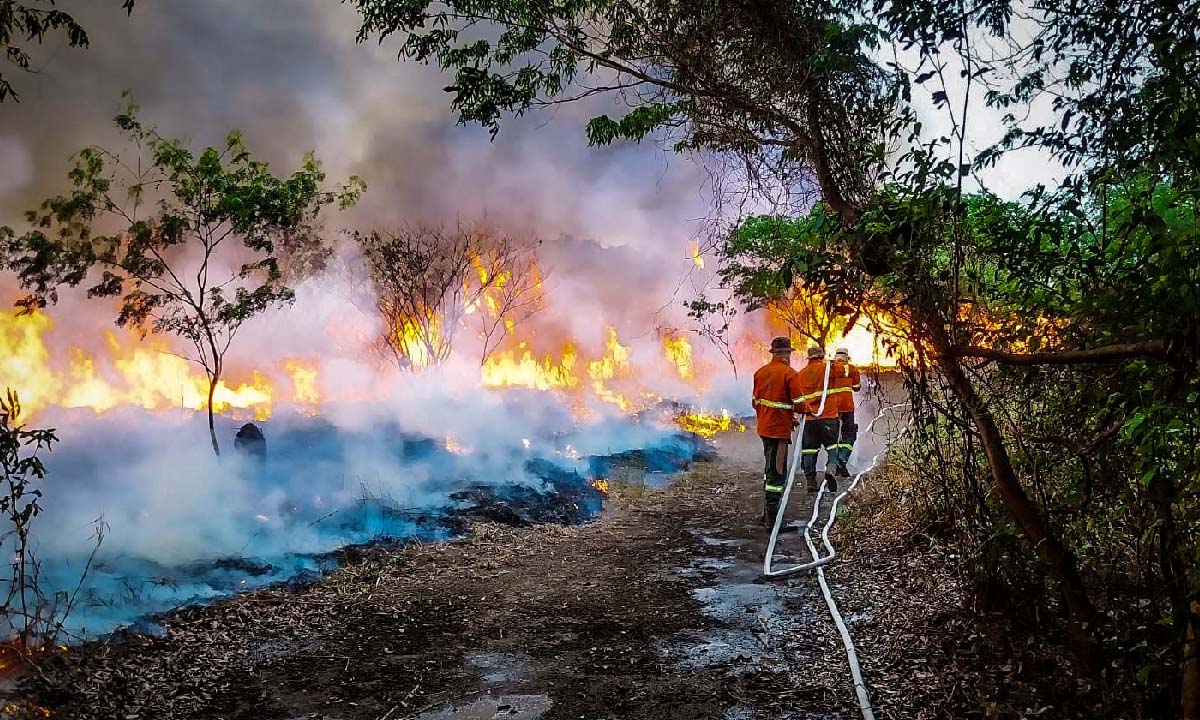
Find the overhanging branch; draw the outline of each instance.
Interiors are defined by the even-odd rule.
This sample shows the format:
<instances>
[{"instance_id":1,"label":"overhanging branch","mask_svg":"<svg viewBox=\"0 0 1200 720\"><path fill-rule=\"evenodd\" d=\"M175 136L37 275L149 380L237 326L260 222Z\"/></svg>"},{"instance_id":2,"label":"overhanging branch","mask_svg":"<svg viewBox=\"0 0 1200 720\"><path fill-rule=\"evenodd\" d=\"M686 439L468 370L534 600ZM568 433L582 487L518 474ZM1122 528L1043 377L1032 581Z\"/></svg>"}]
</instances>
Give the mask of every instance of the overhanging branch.
<instances>
[{"instance_id":1,"label":"overhanging branch","mask_svg":"<svg viewBox=\"0 0 1200 720\"><path fill-rule=\"evenodd\" d=\"M945 354L952 357L968 357L981 358L1011 365L1029 366L1038 365L1058 365L1100 363L1139 358L1162 359L1167 356L1167 345L1159 340L1131 343L1115 344L1082 350L1068 350L1033 353L1016 353L975 346L951 346Z\"/></svg>"}]
</instances>

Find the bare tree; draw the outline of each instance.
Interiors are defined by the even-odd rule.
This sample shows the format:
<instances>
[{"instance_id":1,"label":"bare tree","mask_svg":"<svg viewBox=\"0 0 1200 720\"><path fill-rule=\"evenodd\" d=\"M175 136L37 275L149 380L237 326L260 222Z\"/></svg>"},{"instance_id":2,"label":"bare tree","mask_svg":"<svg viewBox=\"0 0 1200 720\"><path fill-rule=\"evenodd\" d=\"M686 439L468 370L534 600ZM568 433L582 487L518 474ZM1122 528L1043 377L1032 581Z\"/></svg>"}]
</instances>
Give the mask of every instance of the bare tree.
<instances>
[{"instance_id":1,"label":"bare tree","mask_svg":"<svg viewBox=\"0 0 1200 720\"><path fill-rule=\"evenodd\" d=\"M464 325L475 324L484 342L484 361L511 327L541 309L541 283L533 249L505 236L499 236L486 227L458 225L452 231L443 227L407 226L393 232L355 235L375 296L375 306L383 323L380 344L401 369L411 370L440 364L450 356L458 330Z\"/></svg>"},{"instance_id":2,"label":"bare tree","mask_svg":"<svg viewBox=\"0 0 1200 720\"><path fill-rule=\"evenodd\" d=\"M701 298L683 303L688 309L688 315L696 321L696 331L699 336L705 338L717 349L730 365L735 379L738 375L732 336L733 332L732 323L737 314L737 307L732 303L725 301L712 302L701 296Z\"/></svg>"},{"instance_id":3,"label":"bare tree","mask_svg":"<svg viewBox=\"0 0 1200 720\"><path fill-rule=\"evenodd\" d=\"M475 257L481 286L485 284L481 299L482 307L471 315L483 345L481 349L481 364L485 363L507 335L518 326L545 308L545 295L542 287L544 276L537 264L536 247L522 245L502 236L489 243L490 247Z\"/></svg>"},{"instance_id":4,"label":"bare tree","mask_svg":"<svg viewBox=\"0 0 1200 720\"><path fill-rule=\"evenodd\" d=\"M766 308L773 317L783 322L792 330L815 344L823 346L829 339L832 333L834 324L837 318L829 312L824 297L819 293L806 290L799 286L794 286L780 297L766 302Z\"/></svg>"}]
</instances>

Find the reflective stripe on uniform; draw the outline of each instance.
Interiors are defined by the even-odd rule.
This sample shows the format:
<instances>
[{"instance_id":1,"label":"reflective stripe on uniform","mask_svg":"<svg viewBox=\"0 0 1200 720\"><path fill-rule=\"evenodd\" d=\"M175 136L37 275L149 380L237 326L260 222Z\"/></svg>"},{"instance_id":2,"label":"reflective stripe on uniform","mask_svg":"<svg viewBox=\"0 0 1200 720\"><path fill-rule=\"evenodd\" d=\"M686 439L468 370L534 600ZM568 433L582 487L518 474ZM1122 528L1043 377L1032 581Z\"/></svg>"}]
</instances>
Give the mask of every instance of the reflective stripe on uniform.
<instances>
[{"instance_id":1,"label":"reflective stripe on uniform","mask_svg":"<svg viewBox=\"0 0 1200 720\"><path fill-rule=\"evenodd\" d=\"M823 392L821 390L804 396L800 399L794 401L798 403L802 401L816 399L822 396ZM847 387L840 388L830 388L823 394L830 395L843 392L851 392L851 388Z\"/></svg>"},{"instance_id":2,"label":"reflective stripe on uniform","mask_svg":"<svg viewBox=\"0 0 1200 720\"><path fill-rule=\"evenodd\" d=\"M837 449L842 449L853 450L853 444L843 443L839 443L841 444L836 444L830 447Z\"/></svg>"},{"instance_id":3,"label":"reflective stripe on uniform","mask_svg":"<svg viewBox=\"0 0 1200 720\"><path fill-rule=\"evenodd\" d=\"M802 454L815 454L819 453L819 449L802 449Z\"/></svg>"},{"instance_id":4,"label":"reflective stripe on uniform","mask_svg":"<svg viewBox=\"0 0 1200 720\"><path fill-rule=\"evenodd\" d=\"M783 486L776 485L764 484L764 492L783 492L784 488Z\"/></svg>"},{"instance_id":5,"label":"reflective stripe on uniform","mask_svg":"<svg viewBox=\"0 0 1200 720\"><path fill-rule=\"evenodd\" d=\"M792 410L792 404L761 399L756 399L755 403L762 406L781 409Z\"/></svg>"}]
</instances>

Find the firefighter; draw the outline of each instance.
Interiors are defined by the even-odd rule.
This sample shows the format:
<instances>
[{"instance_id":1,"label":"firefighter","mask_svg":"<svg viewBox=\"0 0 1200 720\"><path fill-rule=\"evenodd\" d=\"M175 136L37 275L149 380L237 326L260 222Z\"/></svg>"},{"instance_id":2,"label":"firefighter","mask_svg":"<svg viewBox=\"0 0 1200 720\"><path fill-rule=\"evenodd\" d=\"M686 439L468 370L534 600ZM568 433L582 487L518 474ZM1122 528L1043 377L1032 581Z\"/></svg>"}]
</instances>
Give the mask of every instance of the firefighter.
<instances>
[{"instance_id":1,"label":"firefighter","mask_svg":"<svg viewBox=\"0 0 1200 720\"><path fill-rule=\"evenodd\" d=\"M854 393L861 391L861 378L859 369L851 363L848 348L840 347L836 349L834 362L831 372L831 398L834 402L838 413L839 435L836 451L836 460L831 460L835 472L842 477L849 477L848 462L857 438L858 427L855 420L855 406Z\"/></svg>"},{"instance_id":2,"label":"firefighter","mask_svg":"<svg viewBox=\"0 0 1200 720\"><path fill-rule=\"evenodd\" d=\"M814 492L818 490L816 469L820 448L824 447L827 454L825 478L828 491L836 491L837 485L833 468L838 459L838 415L836 404L826 388L826 372L827 364L824 360L824 350L819 346L810 346L807 353L809 362L798 374L802 409L805 414L804 430L801 440L801 468L805 473L807 491ZM832 368L829 368L829 387L832 388ZM822 394L825 399L822 408Z\"/></svg>"},{"instance_id":3,"label":"firefighter","mask_svg":"<svg viewBox=\"0 0 1200 720\"><path fill-rule=\"evenodd\" d=\"M772 340L770 348L772 361L755 372L753 382L753 403L757 417L757 431L762 440L765 463L763 483L764 503L763 524L772 525L778 510L787 475L788 448L795 423L794 411L802 401L798 373L790 365L792 347L788 337L777 337ZM782 531L795 530L795 527L785 527Z\"/></svg>"}]
</instances>

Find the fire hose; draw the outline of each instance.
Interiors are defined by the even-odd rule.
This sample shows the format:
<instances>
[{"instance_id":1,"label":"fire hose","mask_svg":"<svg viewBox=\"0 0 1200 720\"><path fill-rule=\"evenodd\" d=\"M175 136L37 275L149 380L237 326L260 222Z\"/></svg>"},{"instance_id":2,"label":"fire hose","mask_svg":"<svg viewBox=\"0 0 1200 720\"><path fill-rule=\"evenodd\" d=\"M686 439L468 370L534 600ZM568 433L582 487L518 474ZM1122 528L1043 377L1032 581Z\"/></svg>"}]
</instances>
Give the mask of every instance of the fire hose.
<instances>
[{"instance_id":1,"label":"fire hose","mask_svg":"<svg viewBox=\"0 0 1200 720\"><path fill-rule=\"evenodd\" d=\"M874 468L886 448L880 450L871 460L867 467L855 474L850 484L839 494L835 496L820 537L828 553L822 557L810 533L819 518L821 501L825 488L825 482L819 486L804 537L813 561L778 569L773 569L773 556L799 460L807 414L801 420L785 486L773 525L763 563L763 576L767 578L780 578L814 568L827 607L840 635L846 654L860 710L864 720L875 720L866 685L862 675L855 646L826 581L823 567L838 556L829 536L841 500L856 488L865 474ZM831 363L826 362L824 380L818 409L814 415L818 417L823 413L828 394ZM867 435L885 414L900 405L884 406L862 433Z\"/></svg>"}]
</instances>

